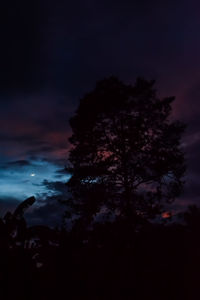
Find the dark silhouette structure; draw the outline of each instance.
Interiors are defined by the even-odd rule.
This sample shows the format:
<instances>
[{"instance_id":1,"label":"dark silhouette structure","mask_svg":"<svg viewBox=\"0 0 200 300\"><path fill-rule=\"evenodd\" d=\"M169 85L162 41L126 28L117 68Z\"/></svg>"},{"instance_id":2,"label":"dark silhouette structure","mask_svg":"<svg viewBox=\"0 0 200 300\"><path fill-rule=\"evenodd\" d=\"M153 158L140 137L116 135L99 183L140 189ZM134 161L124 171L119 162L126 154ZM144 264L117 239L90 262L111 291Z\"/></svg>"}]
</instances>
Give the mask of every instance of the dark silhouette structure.
<instances>
[{"instance_id":1,"label":"dark silhouette structure","mask_svg":"<svg viewBox=\"0 0 200 300\"><path fill-rule=\"evenodd\" d=\"M43 300L56 299L85 299L90 300L125 299L188 300L195 299L199 293L198 277L200 265L200 259L199 254L200 250L199 233L200 235L199 208L191 207L183 216L187 222L183 225L174 222L169 225L149 223L134 235L134 243L130 244L124 243L123 237L114 235L113 225L110 223L98 228L94 228L93 234L86 244L80 237L76 237L74 231L58 230L49 229L41 226L27 227L24 219L24 235L17 238L20 227L15 218L15 213L10 214L9 223L7 218L1 220L0 227L0 272L1 294L2 299L39 299ZM19 211L33 203L33 198L27 200L14 211ZM114 229L121 231L120 225L118 223ZM195 214L195 223L191 220ZM13 228L15 233L13 236Z\"/></svg>"},{"instance_id":2,"label":"dark silhouette structure","mask_svg":"<svg viewBox=\"0 0 200 300\"><path fill-rule=\"evenodd\" d=\"M115 77L111 77L98 82L94 90L83 97L74 117L70 121L73 133L70 141L73 147L70 153L69 160L71 164L69 168L72 176L67 184L72 195L72 206L75 210L74 212L80 216L87 226L96 218L121 218L137 223L139 218L145 219L154 217L162 211L163 204L172 202L180 193L183 185L182 178L185 172L184 155L180 147L180 141L185 125L180 122L171 120L170 116L173 97L159 99L154 86L154 82L138 78L134 86L125 84Z\"/></svg>"}]
</instances>

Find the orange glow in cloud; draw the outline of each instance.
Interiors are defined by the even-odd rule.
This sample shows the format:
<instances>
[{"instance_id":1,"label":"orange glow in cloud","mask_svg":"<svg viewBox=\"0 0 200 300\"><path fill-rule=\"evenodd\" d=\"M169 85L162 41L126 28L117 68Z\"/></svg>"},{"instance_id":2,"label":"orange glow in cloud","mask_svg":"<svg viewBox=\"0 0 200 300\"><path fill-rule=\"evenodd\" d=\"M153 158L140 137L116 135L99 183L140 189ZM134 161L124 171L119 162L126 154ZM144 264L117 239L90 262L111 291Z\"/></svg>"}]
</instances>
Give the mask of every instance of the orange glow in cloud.
<instances>
[{"instance_id":1,"label":"orange glow in cloud","mask_svg":"<svg viewBox=\"0 0 200 300\"><path fill-rule=\"evenodd\" d=\"M171 217L172 216L171 212L164 212L163 211L162 216L163 219L167 219Z\"/></svg>"}]
</instances>

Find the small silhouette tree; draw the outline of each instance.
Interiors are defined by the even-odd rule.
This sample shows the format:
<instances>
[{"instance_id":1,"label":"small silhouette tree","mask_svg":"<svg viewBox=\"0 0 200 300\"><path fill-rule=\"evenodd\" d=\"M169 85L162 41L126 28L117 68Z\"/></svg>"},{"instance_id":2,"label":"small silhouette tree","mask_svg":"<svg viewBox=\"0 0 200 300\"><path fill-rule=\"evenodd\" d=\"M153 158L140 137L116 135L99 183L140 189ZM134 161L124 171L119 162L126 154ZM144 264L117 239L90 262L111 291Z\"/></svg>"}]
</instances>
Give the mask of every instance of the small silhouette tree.
<instances>
[{"instance_id":1,"label":"small silhouette tree","mask_svg":"<svg viewBox=\"0 0 200 300\"><path fill-rule=\"evenodd\" d=\"M101 217L110 213L115 216L133 219L133 216L153 217L161 211L164 203L171 202L180 194L183 184L182 178L185 171L184 154L180 146L180 140L186 126L178 121L172 121L170 117L171 107L174 97L159 99L154 88L154 81L148 81L138 78L134 86L125 84L113 76L98 82L94 90L83 97L74 117L71 118L70 123L73 132L70 141L73 146L69 157L71 178L67 184L72 196L72 205L80 216L90 221L96 216Z\"/></svg>"}]
</instances>

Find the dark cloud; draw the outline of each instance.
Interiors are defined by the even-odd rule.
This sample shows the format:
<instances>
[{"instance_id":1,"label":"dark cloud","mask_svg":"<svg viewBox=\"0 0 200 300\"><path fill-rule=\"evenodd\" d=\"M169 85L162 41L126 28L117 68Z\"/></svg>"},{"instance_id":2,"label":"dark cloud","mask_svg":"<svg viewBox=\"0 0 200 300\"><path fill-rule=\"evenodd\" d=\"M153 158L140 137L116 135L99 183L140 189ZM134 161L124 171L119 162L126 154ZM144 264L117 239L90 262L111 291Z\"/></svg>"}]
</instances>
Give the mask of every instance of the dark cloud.
<instances>
[{"instance_id":1,"label":"dark cloud","mask_svg":"<svg viewBox=\"0 0 200 300\"><path fill-rule=\"evenodd\" d=\"M16 167L14 166L18 167L31 166L31 163L27 160L18 160L16 161L8 162L7 166L10 167Z\"/></svg>"},{"instance_id":2,"label":"dark cloud","mask_svg":"<svg viewBox=\"0 0 200 300\"><path fill-rule=\"evenodd\" d=\"M65 174L69 173L68 172L65 166L64 168L62 168L56 171L56 172L59 176Z\"/></svg>"},{"instance_id":3,"label":"dark cloud","mask_svg":"<svg viewBox=\"0 0 200 300\"><path fill-rule=\"evenodd\" d=\"M55 191L57 194L64 195L65 198L67 194L68 195L66 183L64 182L56 181L52 182L47 180L44 180L43 183L43 185L47 187L47 189L51 191Z\"/></svg>"}]
</instances>

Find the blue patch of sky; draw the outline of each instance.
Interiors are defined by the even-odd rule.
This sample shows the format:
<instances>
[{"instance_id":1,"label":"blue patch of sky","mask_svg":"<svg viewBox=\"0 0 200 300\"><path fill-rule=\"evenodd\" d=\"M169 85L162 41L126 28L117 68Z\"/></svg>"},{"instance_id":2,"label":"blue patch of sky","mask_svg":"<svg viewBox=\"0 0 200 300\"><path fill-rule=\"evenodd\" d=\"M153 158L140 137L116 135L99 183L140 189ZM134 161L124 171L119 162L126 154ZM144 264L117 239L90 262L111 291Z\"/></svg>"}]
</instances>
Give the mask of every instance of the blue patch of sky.
<instances>
[{"instance_id":1,"label":"blue patch of sky","mask_svg":"<svg viewBox=\"0 0 200 300\"><path fill-rule=\"evenodd\" d=\"M52 182L65 182L69 179L70 175L61 171L61 166L55 162L44 160L35 159L37 160L9 162L0 165L0 199L4 199L8 201L10 199L14 199L22 201L28 197L33 196L41 198L43 194L50 195L56 194L56 190L50 190L48 186L44 183L45 181Z\"/></svg>"}]
</instances>

